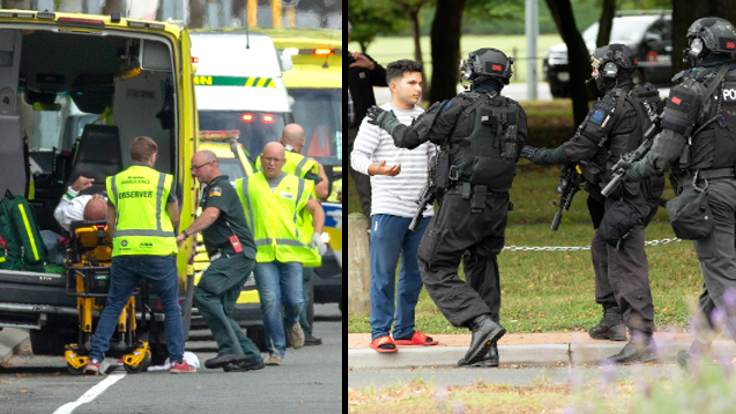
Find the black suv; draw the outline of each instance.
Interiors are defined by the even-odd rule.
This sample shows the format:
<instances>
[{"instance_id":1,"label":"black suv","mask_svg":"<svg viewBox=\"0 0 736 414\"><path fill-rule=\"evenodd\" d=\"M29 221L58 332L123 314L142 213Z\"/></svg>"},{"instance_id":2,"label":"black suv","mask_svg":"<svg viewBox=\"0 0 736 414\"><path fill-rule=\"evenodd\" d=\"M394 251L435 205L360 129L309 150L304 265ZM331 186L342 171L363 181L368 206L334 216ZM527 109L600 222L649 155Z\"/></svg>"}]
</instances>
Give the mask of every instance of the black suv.
<instances>
[{"instance_id":1,"label":"black suv","mask_svg":"<svg viewBox=\"0 0 736 414\"><path fill-rule=\"evenodd\" d=\"M672 23L670 11L653 14L650 12L629 11L625 14L618 14L614 19L609 43L622 43L632 48L636 53L639 64L635 76L635 82L647 81L659 85L668 85L673 75L671 59L672 45ZM553 97L565 97L570 96L567 48L564 42L551 46L543 63L543 69ZM581 34L590 52L594 52L599 23L595 22Z\"/></svg>"}]
</instances>

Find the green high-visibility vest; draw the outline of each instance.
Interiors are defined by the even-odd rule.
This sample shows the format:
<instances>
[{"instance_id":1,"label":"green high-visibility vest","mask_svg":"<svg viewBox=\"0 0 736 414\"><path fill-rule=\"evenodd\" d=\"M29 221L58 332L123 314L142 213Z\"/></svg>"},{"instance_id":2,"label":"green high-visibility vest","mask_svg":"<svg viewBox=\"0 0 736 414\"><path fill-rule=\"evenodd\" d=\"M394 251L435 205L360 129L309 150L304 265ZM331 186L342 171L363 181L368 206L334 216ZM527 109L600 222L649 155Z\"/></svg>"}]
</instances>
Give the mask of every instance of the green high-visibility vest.
<instances>
[{"instance_id":1,"label":"green high-visibility vest","mask_svg":"<svg viewBox=\"0 0 736 414\"><path fill-rule=\"evenodd\" d=\"M313 183L290 174L284 175L276 188L272 191L265 176L262 172L258 172L248 177L243 177L235 180L234 186L243 206L246 221L253 232L257 251L256 262L263 263L276 261L283 262L298 262L303 263L310 260L312 252L299 227L299 214L304 210L312 192Z\"/></svg>"},{"instance_id":2,"label":"green high-visibility vest","mask_svg":"<svg viewBox=\"0 0 736 414\"><path fill-rule=\"evenodd\" d=\"M295 152L285 151L285 162L282 171L288 174L292 174L302 179L310 172L315 175L319 175L319 165L314 159ZM314 231L312 221L312 217L308 210L304 209L298 216L298 225L303 242L310 245ZM302 264L307 267L317 267L321 266L321 257L315 247L307 259L306 255ZM256 160L256 170L262 171L260 155ZM317 199L316 194L314 190L315 184L313 180L305 179L313 184L311 194L313 198Z\"/></svg>"},{"instance_id":3,"label":"green high-visibility vest","mask_svg":"<svg viewBox=\"0 0 736 414\"><path fill-rule=\"evenodd\" d=\"M173 176L159 172L147 166L134 165L113 176L106 178L106 188L109 200L116 209L115 230L113 237L113 249L112 256L133 255L143 255L166 256L176 254L177 248L173 226L166 207L173 184Z\"/></svg>"}]
</instances>

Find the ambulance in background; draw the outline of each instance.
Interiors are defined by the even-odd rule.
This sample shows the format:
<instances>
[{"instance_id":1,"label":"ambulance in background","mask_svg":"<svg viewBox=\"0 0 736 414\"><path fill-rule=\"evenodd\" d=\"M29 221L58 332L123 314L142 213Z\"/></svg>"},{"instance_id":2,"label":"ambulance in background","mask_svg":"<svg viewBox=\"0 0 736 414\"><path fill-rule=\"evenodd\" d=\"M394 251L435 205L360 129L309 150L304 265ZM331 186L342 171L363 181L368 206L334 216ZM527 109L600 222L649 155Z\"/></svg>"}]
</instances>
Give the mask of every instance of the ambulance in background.
<instances>
[{"instance_id":1,"label":"ambulance in background","mask_svg":"<svg viewBox=\"0 0 736 414\"><path fill-rule=\"evenodd\" d=\"M282 69L288 70L290 63L287 58L282 62L271 39L264 34L239 31L203 31L192 33L192 58L195 69L194 83L200 130L227 131L237 130L247 156L252 163L267 142L278 140L285 125L292 121L288 97L282 77Z\"/></svg>"},{"instance_id":2,"label":"ambulance in background","mask_svg":"<svg viewBox=\"0 0 736 414\"><path fill-rule=\"evenodd\" d=\"M342 207L340 199L342 176L342 38L341 31L321 29L287 29L285 30L264 30L272 39L280 54L293 63L292 69L284 73L283 80L289 94L294 121L304 127L306 134L306 140L303 155L313 158L323 165L330 180L330 194L323 206L326 216L325 231L329 236L329 244L332 251L330 256L323 257L323 265L316 270L318 277L314 287L314 296L317 303L336 302L342 305Z\"/></svg>"}]
</instances>

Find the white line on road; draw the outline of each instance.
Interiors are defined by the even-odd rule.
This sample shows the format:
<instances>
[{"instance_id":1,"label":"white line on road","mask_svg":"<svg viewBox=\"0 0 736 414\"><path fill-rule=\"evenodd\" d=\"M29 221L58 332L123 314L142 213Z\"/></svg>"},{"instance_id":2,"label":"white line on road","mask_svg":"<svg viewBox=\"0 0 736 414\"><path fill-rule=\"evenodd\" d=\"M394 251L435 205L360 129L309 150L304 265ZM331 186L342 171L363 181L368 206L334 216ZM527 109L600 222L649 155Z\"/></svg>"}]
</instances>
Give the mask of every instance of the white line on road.
<instances>
[{"instance_id":1,"label":"white line on road","mask_svg":"<svg viewBox=\"0 0 736 414\"><path fill-rule=\"evenodd\" d=\"M67 403L55 410L53 414L68 414L72 413L74 409L83 404L91 402L100 395L108 388L126 376L126 373L116 374L107 376L104 380L101 381L91 388L76 400L77 401Z\"/></svg>"}]
</instances>

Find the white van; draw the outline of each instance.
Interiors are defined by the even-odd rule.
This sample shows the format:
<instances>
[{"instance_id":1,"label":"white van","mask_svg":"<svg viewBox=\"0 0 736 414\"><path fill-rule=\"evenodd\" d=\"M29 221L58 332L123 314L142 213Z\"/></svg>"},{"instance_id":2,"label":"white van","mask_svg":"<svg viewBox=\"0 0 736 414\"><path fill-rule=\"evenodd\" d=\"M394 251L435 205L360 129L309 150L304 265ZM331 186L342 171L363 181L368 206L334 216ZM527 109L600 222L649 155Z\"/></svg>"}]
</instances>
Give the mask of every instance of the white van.
<instances>
[{"instance_id":1,"label":"white van","mask_svg":"<svg viewBox=\"0 0 736 414\"><path fill-rule=\"evenodd\" d=\"M270 37L259 33L231 32L195 32L191 34L192 42L192 55L195 68L195 91L200 130L239 130L239 138L252 162L261 151L266 142L278 140L285 125L292 120L287 92L282 79L282 64Z\"/></svg>"}]
</instances>

